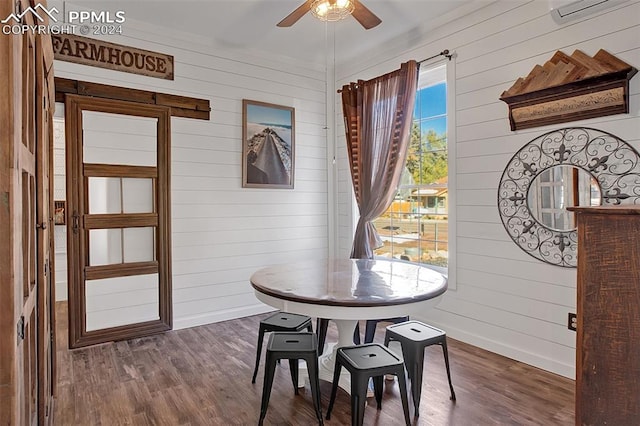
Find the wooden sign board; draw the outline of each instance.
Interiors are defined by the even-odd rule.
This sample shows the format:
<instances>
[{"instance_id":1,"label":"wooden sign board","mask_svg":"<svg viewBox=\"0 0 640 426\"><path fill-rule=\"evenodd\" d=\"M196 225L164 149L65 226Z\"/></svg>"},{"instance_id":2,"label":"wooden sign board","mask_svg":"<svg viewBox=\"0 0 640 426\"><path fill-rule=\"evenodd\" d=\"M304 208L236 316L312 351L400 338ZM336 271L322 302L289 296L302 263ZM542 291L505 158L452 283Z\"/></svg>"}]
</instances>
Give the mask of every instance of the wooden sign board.
<instances>
[{"instance_id":1,"label":"wooden sign board","mask_svg":"<svg viewBox=\"0 0 640 426\"><path fill-rule=\"evenodd\" d=\"M174 80L174 61L173 56L127 46L69 34L52 34L52 41L55 59L75 63L103 68L170 80Z\"/></svg>"}]
</instances>

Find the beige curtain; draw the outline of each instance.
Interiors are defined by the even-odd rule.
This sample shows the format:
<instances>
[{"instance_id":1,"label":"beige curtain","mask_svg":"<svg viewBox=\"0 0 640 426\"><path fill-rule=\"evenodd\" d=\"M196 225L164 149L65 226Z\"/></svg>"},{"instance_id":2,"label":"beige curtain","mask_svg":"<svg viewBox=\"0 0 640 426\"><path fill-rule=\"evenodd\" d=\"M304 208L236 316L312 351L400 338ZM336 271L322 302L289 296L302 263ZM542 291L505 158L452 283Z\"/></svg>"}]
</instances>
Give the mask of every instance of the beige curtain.
<instances>
[{"instance_id":1,"label":"beige curtain","mask_svg":"<svg viewBox=\"0 0 640 426\"><path fill-rule=\"evenodd\" d=\"M353 184L360 215L355 234L351 254L352 258L373 258L373 250L383 245L371 221L381 215L391 204L394 198L407 155L418 77L418 64L413 60L401 65L400 69L368 81L360 81L343 86L341 90L347 142Z\"/></svg>"}]
</instances>

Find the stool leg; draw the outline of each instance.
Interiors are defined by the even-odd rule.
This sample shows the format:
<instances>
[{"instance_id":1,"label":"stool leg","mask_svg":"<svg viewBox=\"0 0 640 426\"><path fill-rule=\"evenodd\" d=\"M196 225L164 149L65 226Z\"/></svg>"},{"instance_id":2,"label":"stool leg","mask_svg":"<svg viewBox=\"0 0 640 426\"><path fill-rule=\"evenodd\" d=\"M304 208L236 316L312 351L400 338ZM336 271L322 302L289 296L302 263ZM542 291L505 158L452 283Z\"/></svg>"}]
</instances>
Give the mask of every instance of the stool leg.
<instances>
[{"instance_id":1,"label":"stool leg","mask_svg":"<svg viewBox=\"0 0 640 426\"><path fill-rule=\"evenodd\" d=\"M353 343L356 345L360 345L361 343L360 335L359 322L357 322L356 325L354 332L353 339Z\"/></svg>"},{"instance_id":2,"label":"stool leg","mask_svg":"<svg viewBox=\"0 0 640 426\"><path fill-rule=\"evenodd\" d=\"M408 375L411 383L411 392L414 405L414 414L417 418L419 415L419 409L421 398L422 383L423 375L424 353L424 348L408 348L406 344L402 344L402 350Z\"/></svg>"},{"instance_id":3,"label":"stool leg","mask_svg":"<svg viewBox=\"0 0 640 426\"><path fill-rule=\"evenodd\" d=\"M316 413L316 415L320 425L323 425L323 419L321 409L321 401L320 390L318 366L318 360L316 356L312 356L305 359L306 360L313 402Z\"/></svg>"},{"instance_id":4,"label":"stool leg","mask_svg":"<svg viewBox=\"0 0 640 426\"><path fill-rule=\"evenodd\" d=\"M256 378L258 370L260 360L264 334L264 327L261 325L259 329L259 333L257 345L257 349L255 366L252 378L252 383L255 383Z\"/></svg>"},{"instance_id":5,"label":"stool leg","mask_svg":"<svg viewBox=\"0 0 640 426\"><path fill-rule=\"evenodd\" d=\"M398 368L397 375L399 387L403 408L405 418L405 422L407 426L411 425L410 419L408 402L406 381L404 372L404 368ZM416 410L417 413L417 407Z\"/></svg>"},{"instance_id":6,"label":"stool leg","mask_svg":"<svg viewBox=\"0 0 640 426\"><path fill-rule=\"evenodd\" d=\"M364 375L352 374L351 377L351 394L352 426L363 426L364 412L366 404L366 397L368 386L369 377Z\"/></svg>"},{"instance_id":7,"label":"stool leg","mask_svg":"<svg viewBox=\"0 0 640 426\"><path fill-rule=\"evenodd\" d=\"M298 359L289 359L289 364L292 380L292 381L294 388L294 393L299 396L298 384L298 380L299 364Z\"/></svg>"},{"instance_id":8,"label":"stool leg","mask_svg":"<svg viewBox=\"0 0 640 426\"><path fill-rule=\"evenodd\" d=\"M374 393L377 405L377 409L379 410L382 408L381 406L383 390L383 376L375 376L377 377L373 377Z\"/></svg>"},{"instance_id":9,"label":"stool leg","mask_svg":"<svg viewBox=\"0 0 640 426\"><path fill-rule=\"evenodd\" d=\"M365 337L364 342L365 344L373 342L375 336L376 328L378 321L374 320L367 320L366 323L365 333Z\"/></svg>"},{"instance_id":10,"label":"stool leg","mask_svg":"<svg viewBox=\"0 0 640 426\"><path fill-rule=\"evenodd\" d=\"M318 337L318 354L319 356L323 354L324 346L325 344L328 325L329 320L322 318L317 318L316 325L316 333Z\"/></svg>"},{"instance_id":11,"label":"stool leg","mask_svg":"<svg viewBox=\"0 0 640 426\"><path fill-rule=\"evenodd\" d=\"M259 425L262 425L267 411L271 390L273 380L275 371L276 359L275 360L268 351L266 358L265 365L265 372L264 377L262 397L260 417L259 421Z\"/></svg>"},{"instance_id":12,"label":"stool leg","mask_svg":"<svg viewBox=\"0 0 640 426\"><path fill-rule=\"evenodd\" d=\"M337 359L336 361L334 371L331 394L329 403L326 416L326 420L330 420L330 416L335 400L342 366Z\"/></svg>"},{"instance_id":13,"label":"stool leg","mask_svg":"<svg viewBox=\"0 0 640 426\"><path fill-rule=\"evenodd\" d=\"M442 348L445 362L446 370L450 388L451 394L450 399L456 402L456 398L453 386L452 385L450 370L448 354L446 339L446 335L445 337L441 343Z\"/></svg>"},{"instance_id":14,"label":"stool leg","mask_svg":"<svg viewBox=\"0 0 640 426\"><path fill-rule=\"evenodd\" d=\"M401 317L393 318L392 321L394 324L398 324L404 322L406 322L410 320L409 316L403 316L405 317Z\"/></svg>"}]
</instances>

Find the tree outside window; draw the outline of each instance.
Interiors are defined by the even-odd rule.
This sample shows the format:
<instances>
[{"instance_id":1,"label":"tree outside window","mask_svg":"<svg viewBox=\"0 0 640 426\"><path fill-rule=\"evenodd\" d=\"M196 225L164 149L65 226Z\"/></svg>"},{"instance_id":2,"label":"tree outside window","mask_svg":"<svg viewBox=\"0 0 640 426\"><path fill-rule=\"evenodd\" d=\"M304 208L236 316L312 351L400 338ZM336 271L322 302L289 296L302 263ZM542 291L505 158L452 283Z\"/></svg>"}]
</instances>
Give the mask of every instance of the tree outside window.
<instances>
[{"instance_id":1,"label":"tree outside window","mask_svg":"<svg viewBox=\"0 0 640 426\"><path fill-rule=\"evenodd\" d=\"M376 255L441 266L448 266L448 188L447 121L447 102L446 65L441 65L421 70L408 155L398 192L390 208L379 218L374 223L384 243L383 247L376 250Z\"/></svg>"}]
</instances>

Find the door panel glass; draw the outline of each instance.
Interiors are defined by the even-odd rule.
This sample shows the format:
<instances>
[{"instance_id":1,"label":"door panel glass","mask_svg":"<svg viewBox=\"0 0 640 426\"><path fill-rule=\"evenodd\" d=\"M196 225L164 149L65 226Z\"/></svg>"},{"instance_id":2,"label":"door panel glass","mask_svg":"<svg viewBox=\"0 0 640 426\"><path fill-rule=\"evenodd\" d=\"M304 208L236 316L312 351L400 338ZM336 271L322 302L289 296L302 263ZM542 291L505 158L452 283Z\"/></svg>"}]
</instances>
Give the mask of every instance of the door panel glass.
<instances>
[{"instance_id":1,"label":"door panel glass","mask_svg":"<svg viewBox=\"0 0 640 426\"><path fill-rule=\"evenodd\" d=\"M89 214L113 214L121 213L122 209L121 204L122 197L121 192L121 178L93 177L88 177Z\"/></svg>"},{"instance_id":2,"label":"door panel glass","mask_svg":"<svg viewBox=\"0 0 640 426\"><path fill-rule=\"evenodd\" d=\"M154 213L154 208L153 185L153 180L149 178L122 178L122 203L123 213Z\"/></svg>"},{"instance_id":3,"label":"door panel glass","mask_svg":"<svg viewBox=\"0 0 640 426\"><path fill-rule=\"evenodd\" d=\"M84 163L129 165L144 166L157 166L157 140L156 136L157 130L157 118L151 118L90 111L82 111L83 127L83 159Z\"/></svg>"},{"instance_id":4,"label":"door panel glass","mask_svg":"<svg viewBox=\"0 0 640 426\"><path fill-rule=\"evenodd\" d=\"M127 228L123 229L123 254L124 262L138 262L151 261L155 260L154 228L150 227L145 228Z\"/></svg>"},{"instance_id":5,"label":"door panel glass","mask_svg":"<svg viewBox=\"0 0 640 426\"><path fill-rule=\"evenodd\" d=\"M122 248L122 229L96 229L89 231L89 265L93 266L123 263Z\"/></svg>"},{"instance_id":6,"label":"door panel glass","mask_svg":"<svg viewBox=\"0 0 640 426\"><path fill-rule=\"evenodd\" d=\"M143 228L130 228L98 229L90 230L89 235L89 254L90 266L106 265L123 263L155 261L155 228L151 227L145 227Z\"/></svg>"},{"instance_id":7,"label":"door panel glass","mask_svg":"<svg viewBox=\"0 0 640 426\"><path fill-rule=\"evenodd\" d=\"M129 324L155 320L159 320L159 274L139 275L86 281L86 330L90 331Z\"/></svg>"}]
</instances>

